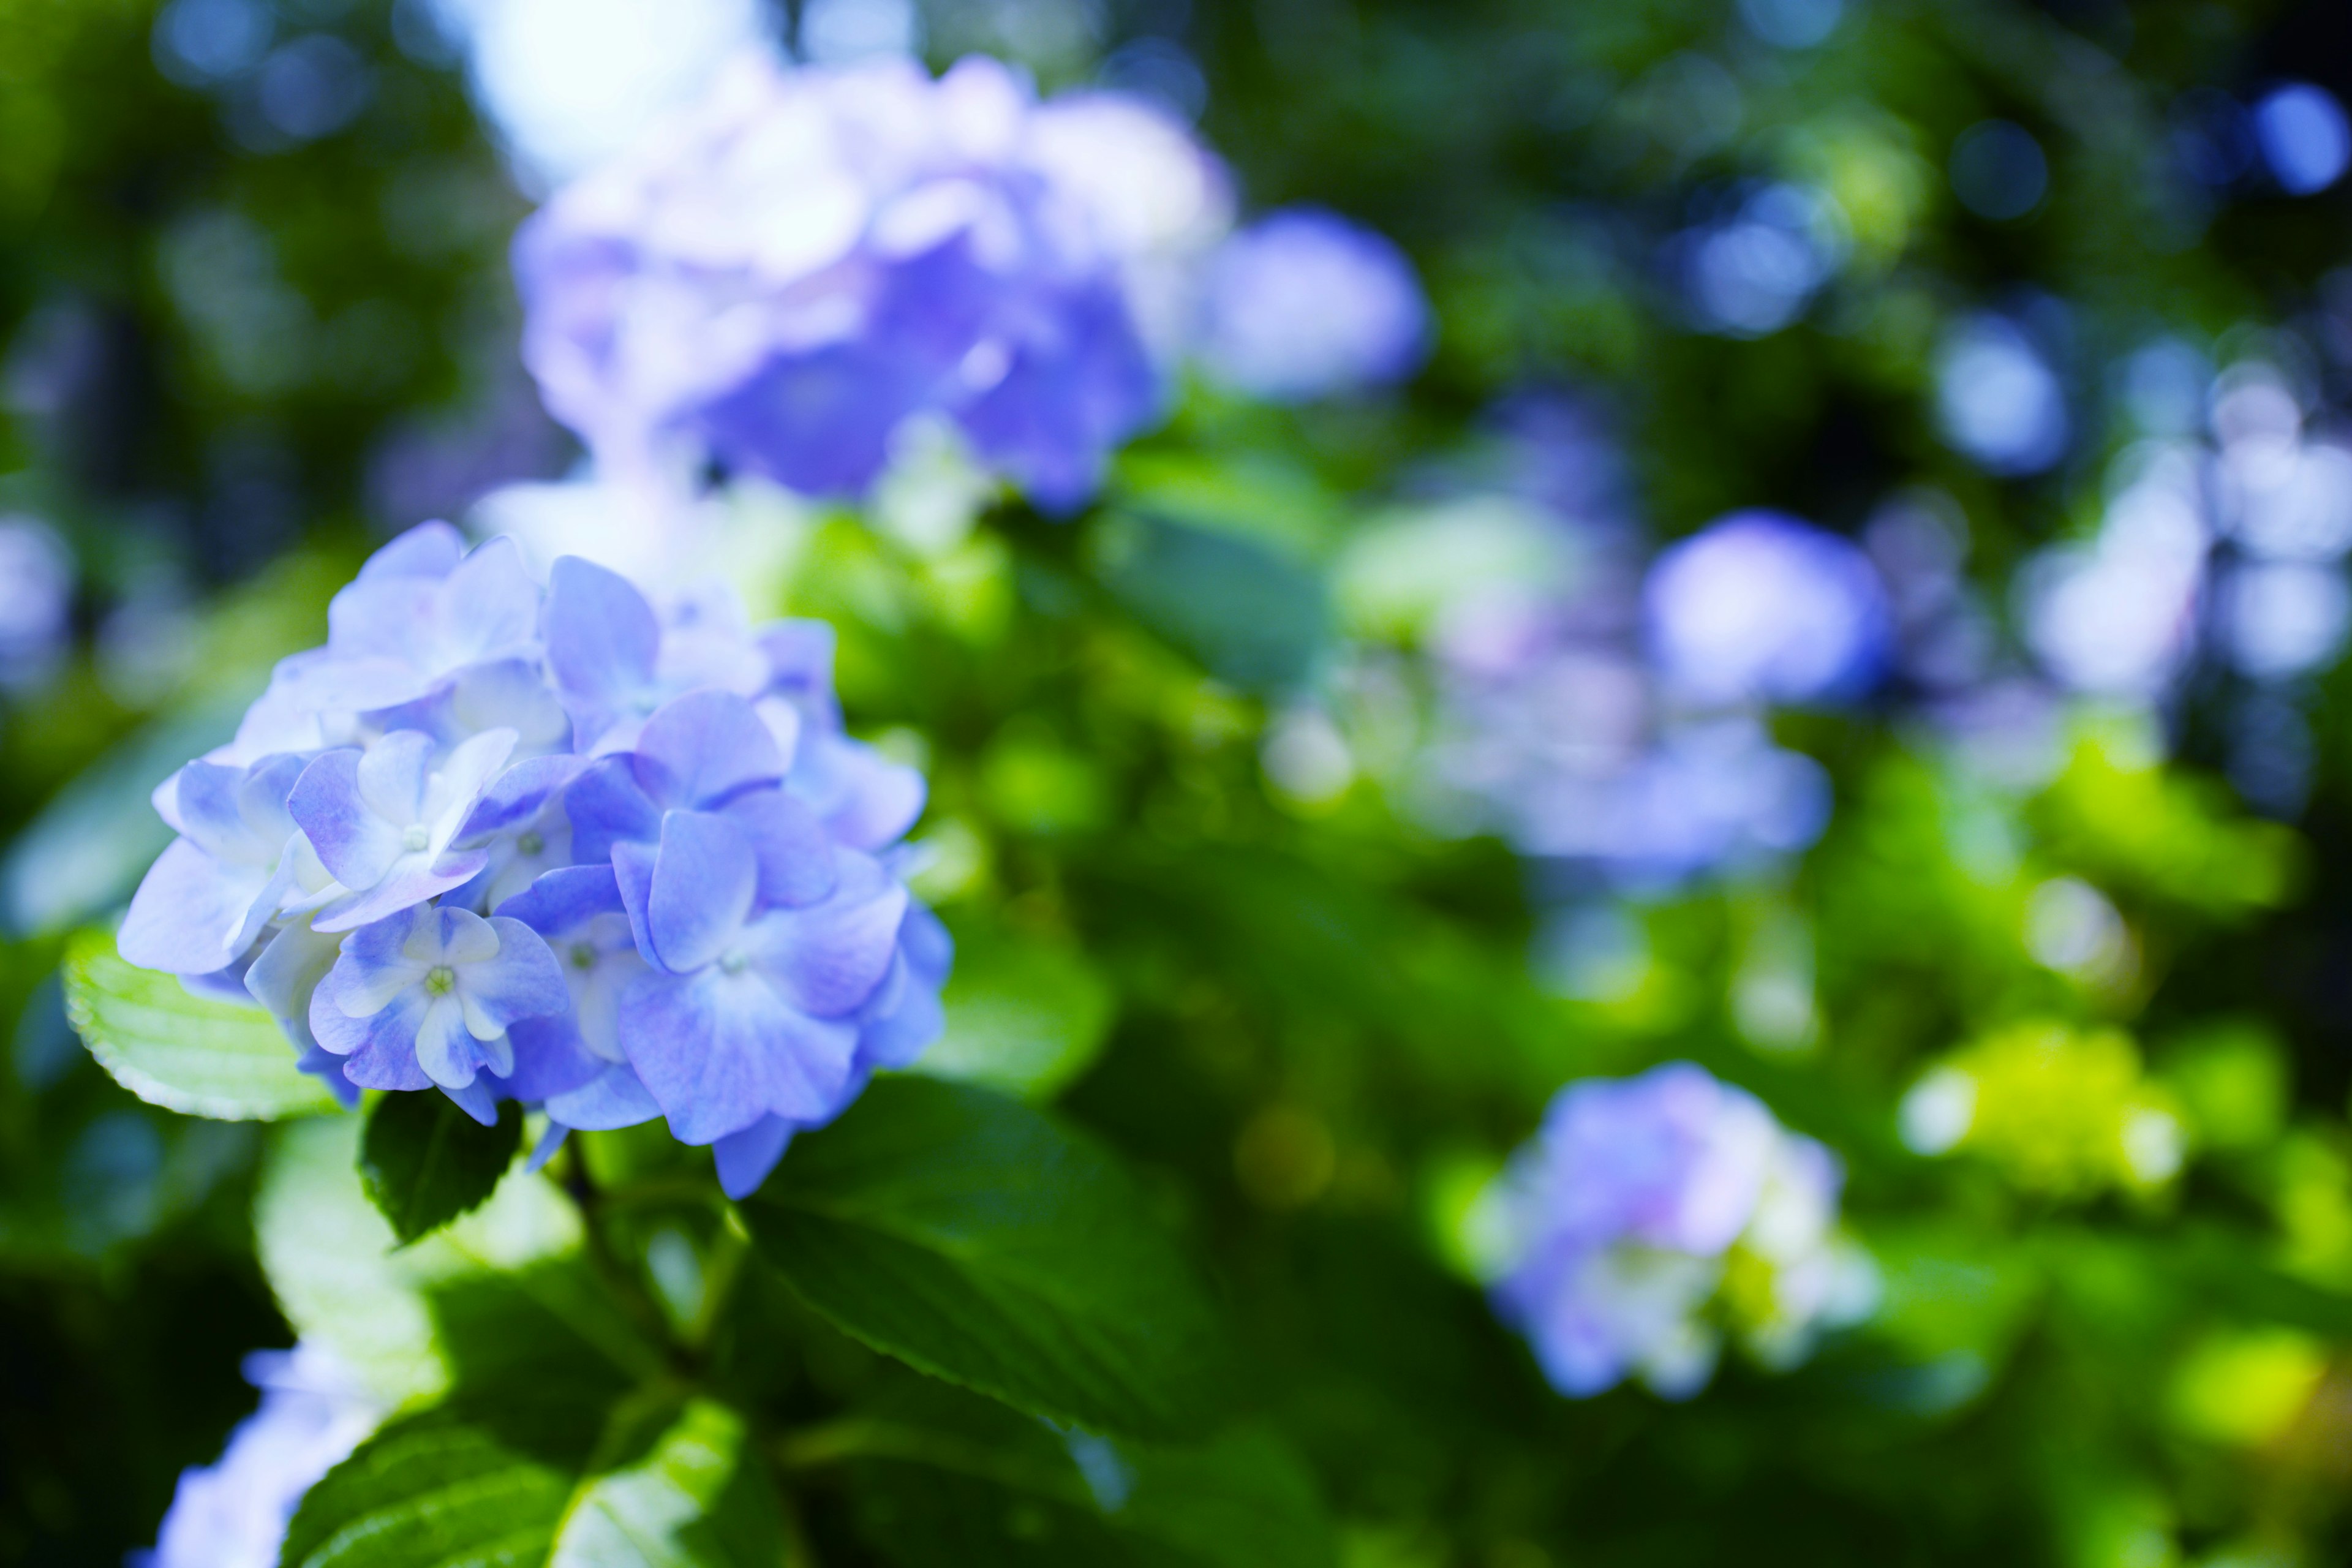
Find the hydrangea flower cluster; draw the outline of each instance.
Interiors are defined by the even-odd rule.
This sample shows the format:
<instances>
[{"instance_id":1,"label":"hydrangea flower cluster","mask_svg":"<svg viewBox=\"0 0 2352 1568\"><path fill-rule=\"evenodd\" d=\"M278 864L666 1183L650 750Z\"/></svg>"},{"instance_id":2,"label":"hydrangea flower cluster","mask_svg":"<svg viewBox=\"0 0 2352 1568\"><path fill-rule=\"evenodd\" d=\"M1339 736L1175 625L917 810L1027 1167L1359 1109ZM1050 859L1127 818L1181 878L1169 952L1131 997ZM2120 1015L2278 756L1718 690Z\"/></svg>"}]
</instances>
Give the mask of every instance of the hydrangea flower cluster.
<instances>
[{"instance_id":1,"label":"hydrangea flower cluster","mask_svg":"<svg viewBox=\"0 0 2352 1568\"><path fill-rule=\"evenodd\" d=\"M1852 542L1783 513L1754 509L1731 514L1663 552L1652 566L1643 591L1651 654L1672 691L1697 706L1726 706L1762 702L1801 705L1853 699L1871 688L1885 667L1893 622L1884 584L1868 557Z\"/></svg>"},{"instance_id":2,"label":"hydrangea flower cluster","mask_svg":"<svg viewBox=\"0 0 2352 1568\"><path fill-rule=\"evenodd\" d=\"M1689 1063L1673 1063L1632 1079L1572 1082L1554 1099L1537 1141L1521 1153L1498 1190L1509 1262L1492 1289L1496 1310L1529 1339L1547 1376L1563 1394L1589 1397L1634 1375L1664 1397L1689 1397L1710 1379L1727 1327L1768 1366L1800 1360L1821 1327L1857 1316L1868 1291L1867 1268L1838 1242L1834 1227L1842 1174L1834 1155L1816 1142L1784 1131L1759 1100Z\"/></svg>"},{"instance_id":3,"label":"hydrangea flower cluster","mask_svg":"<svg viewBox=\"0 0 2352 1568\"><path fill-rule=\"evenodd\" d=\"M245 1359L245 1376L263 1391L259 1409L236 1426L217 1463L184 1470L152 1553L132 1555L133 1568L275 1568L292 1516L310 1487L371 1433L387 1412L330 1354L306 1342L289 1352L257 1352Z\"/></svg>"},{"instance_id":4,"label":"hydrangea flower cluster","mask_svg":"<svg viewBox=\"0 0 2352 1568\"><path fill-rule=\"evenodd\" d=\"M1027 84L998 61L974 56L934 81L915 62L897 58L836 68L794 68L758 53L739 59L702 103L627 156L562 190L518 233L514 263L527 314L523 354L552 412L580 433L607 472L670 472L716 461L811 494L861 491L883 468L894 432L915 415L950 420L980 457L1051 509L1076 505L1094 489L1109 449L1156 415L1164 395L1158 342L1181 311L1171 282L1230 222L1227 176L1182 129L1140 100L1098 91L1037 102Z\"/></svg>"},{"instance_id":5,"label":"hydrangea flower cluster","mask_svg":"<svg viewBox=\"0 0 2352 1568\"><path fill-rule=\"evenodd\" d=\"M1777 512L1737 512L1664 551L1643 569L1633 531L1616 521L1528 507L1520 513L1525 543L1496 554L1511 568L1449 606L1433 629L1445 714L1433 762L1442 788L1528 855L1594 867L1619 884L1651 885L1801 851L1821 834L1831 806L1828 778L1811 759L1774 743L1763 721L1769 707L1851 701L1881 679L1892 654L1894 621L1884 583L1869 558L1849 542Z\"/></svg>"},{"instance_id":6,"label":"hydrangea flower cluster","mask_svg":"<svg viewBox=\"0 0 2352 1568\"><path fill-rule=\"evenodd\" d=\"M551 1148L567 1129L610 1129L663 1117L683 1142L713 1145L723 1185L737 1196L759 1185L794 1130L829 1121L877 1068L907 1065L938 1032L950 942L901 880L899 841L924 805L922 778L845 734L830 687L830 628L792 621L750 630L730 595L703 595L658 609L623 577L577 558L559 558L542 586L509 538L467 551L448 525L430 522L387 544L331 602L328 645L285 659L228 745L183 768L156 790L155 806L179 834L139 887L118 939L126 961L181 974L192 988L263 1004L301 1051L301 1065L352 1100L359 1089L440 1091L485 1123L506 1098L545 1108Z\"/></svg>"},{"instance_id":7,"label":"hydrangea flower cluster","mask_svg":"<svg viewBox=\"0 0 2352 1568\"><path fill-rule=\"evenodd\" d=\"M1200 354L1213 374L1227 384L1276 402L1301 401L1400 381L1417 368L1430 345L1430 309L1409 259L1385 237L1318 207L1293 207L1268 215L1234 236L1221 247L1209 268Z\"/></svg>"}]
</instances>

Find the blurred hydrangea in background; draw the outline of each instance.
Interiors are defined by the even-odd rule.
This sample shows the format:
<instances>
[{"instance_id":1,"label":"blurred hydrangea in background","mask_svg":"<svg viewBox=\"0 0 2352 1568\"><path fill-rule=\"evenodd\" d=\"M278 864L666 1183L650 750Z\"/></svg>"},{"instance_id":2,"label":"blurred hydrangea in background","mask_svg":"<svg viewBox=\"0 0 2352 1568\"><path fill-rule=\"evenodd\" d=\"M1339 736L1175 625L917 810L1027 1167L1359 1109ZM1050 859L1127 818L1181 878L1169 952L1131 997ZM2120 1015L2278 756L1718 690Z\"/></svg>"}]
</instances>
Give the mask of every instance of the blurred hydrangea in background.
<instances>
[{"instance_id":1,"label":"blurred hydrangea in background","mask_svg":"<svg viewBox=\"0 0 2352 1568\"><path fill-rule=\"evenodd\" d=\"M1817 1142L1785 1131L1759 1100L1688 1063L1672 1063L1629 1080L1586 1079L1559 1091L1535 1143L1520 1155L1494 1201L1499 1279L1494 1288L1497 1309L1530 1339L1547 1376L1564 1394L1592 1396L1633 1375L1667 1398L1690 1398L1710 1380L1722 1345L1718 1311L1745 1347L1766 1363L1785 1366L1801 1358L1820 1328L1864 1315L1874 1289L1867 1262L1836 1234L1837 1198L1843 1177L1835 1158Z\"/></svg>"}]
</instances>

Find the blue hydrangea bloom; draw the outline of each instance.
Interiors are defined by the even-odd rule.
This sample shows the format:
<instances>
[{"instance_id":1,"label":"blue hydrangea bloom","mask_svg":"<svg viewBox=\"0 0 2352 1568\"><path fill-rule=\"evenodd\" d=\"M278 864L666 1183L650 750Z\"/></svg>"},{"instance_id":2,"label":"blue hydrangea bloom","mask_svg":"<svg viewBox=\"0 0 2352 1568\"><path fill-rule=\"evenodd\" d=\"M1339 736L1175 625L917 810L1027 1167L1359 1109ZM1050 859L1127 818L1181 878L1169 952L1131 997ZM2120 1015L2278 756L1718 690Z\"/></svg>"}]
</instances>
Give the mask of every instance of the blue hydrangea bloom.
<instances>
[{"instance_id":1,"label":"blue hydrangea bloom","mask_svg":"<svg viewBox=\"0 0 2352 1568\"><path fill-rule=\"evenodd\" d=\"M1689 700L1706 705L1833 702L1862 695L1879 679L1889 651L1893 623L1884 584L1866 555L1851 542L1787 515L1766 510L1737 511L1663 552L1653 564L1643 588L1643 607L1652 653L1668 686Z\"/></svg>"},{"instance_id":2,"label":"blue hydrangea bloom","mask_svg":"<svg viewBox=\"0 0 2352 1568\"><path fill-rule=\"evenodd\" d=\"M276 1568L288 1526L307 1490L373 1431L385 1413L329 1354L307 1343L289 1352L255 1352L245 1361L246 1377L264 1391L259 1409L235 1429L220 1458L212 1466L191 1468L182 1473L152 1552L132 1554L133 1568Z\"/></svg>"},{"instance_id":3,"label":"blue hydrangea bloom","mask_svg":"<svg viewBox=\"0 0 2352 1568\"><path fill-rule=\"evenodd\" d=\"M519 231L513 258L526 312L524 356L552 413L579 432L608 473L686 472L707 458L811 494L858 491L877 475L899 426L919 414L951 420L979 456L1050 508L1074 506L1092 490L1110 449L1158 414L1164 379L1151 344L1155 272L1223 226L1223 172L1182 131L1142 101L1097 92L1038 104L1026 82L994 59L968 58L937 80L903 58L838 68L791 68L763 55L740 59L698 108L625 158L561 191Z\"/></svg>"},{"instance_id":4,"label":"blue hydrangea bloom","mask_svg":"<svg viewBox=\"0 0 2352 1568\"><path fill-rule=\"evenodd\" d=\"M1564 1394L1587 1397L1634 1375L1669 1398L1694 1394L1712 1375L1726 1316L1761 1361L1782 1365L1800 1358L1821 1326L1852 1315L1857 1303L1855 1256L1837 1244L1834 1230L1841 1170L1826 1148L1782 1129L1759 1100L1689 1063L1673 1063L1630 1079L1572 1082L1553 1100L1538 1140L1521 1154L1499 1191L1511 1258L1492 1290L1497 1311L1528 1336L1548 1377ZM1727 1304L1719 1294L1734 1257L1763 1273L1769 1288Z\"/></svg>"},{"instance_id":5,"label":"blue hydrangea bloom","mask_svg":"<svg viewBox=\"0 0 2352 1568\"><path fill-rule=\"evenodd\" d=\"M574 558L557 561L543 589L505 539L469 551L446 525L430 523L389 543L332 602L327 646L283 660L233 742L167 780L155 805L180 835L143 880L121 931L125 958L268 1008L312 1071L351 1101L360 1089L438 1090L486 1122L507 1098L545 1110L551 1150L569 1128L608 1129L663 1117L685 1142L713 1145L726 1188L740 1196L763 1179L793 1131L837 1115L877 1068L907 1066L937 1034L950 949L941 928L906 891L900 842L924 804L923 779L846 734L832 693L830 628L803 622L751 628L727 594L711 592L657 605L623 578Z\"/></svg>"},{"instance_id":6,"label":"blue hydrangea bloom","mask_svg":"<svg viewBox=\"0 0 2352 1568\"><path fill-rule=\"evenodd\" d=\"M540 933L509 916L481 917L461 908L417 904L358 929L341 945L341 954L311 997L310 1022L320 1047L347 1059L344 1076L364 1088L418 1090L436 1085L480 1121L495 1121L497 1094L484 1077L510 1080L518 1073L515 1047L507 1032L517 1021L562 1014L572 1000L555 960Z\"/></svg>"},{"instance_id":7,"label":"blue hydrangea bloom","mask_svg":"<svg viewBox=\"0 0 2352 1568\"><path fill-rule=\"evenodd\" d=\"M1272 214L1226 240L1209 268L1201 353L1216 378L1265 399L1286 402L1304 401L1400 381L1417 368L1428 350L1432 315L1411 261L1386 237L1321 208L1301 206Z\"/></svg>"}]
</instances>

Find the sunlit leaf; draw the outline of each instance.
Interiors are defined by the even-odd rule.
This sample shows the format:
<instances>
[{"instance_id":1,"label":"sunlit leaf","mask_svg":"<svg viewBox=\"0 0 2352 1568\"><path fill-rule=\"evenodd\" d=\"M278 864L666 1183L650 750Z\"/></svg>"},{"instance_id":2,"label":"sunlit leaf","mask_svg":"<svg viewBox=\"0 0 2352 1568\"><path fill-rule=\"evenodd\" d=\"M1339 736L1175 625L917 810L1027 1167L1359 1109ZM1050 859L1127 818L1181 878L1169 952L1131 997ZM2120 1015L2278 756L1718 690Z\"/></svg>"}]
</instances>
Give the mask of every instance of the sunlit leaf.
<instances>
[{"instance_id":1,"label":"sunlit leaf","mask_svg":"<svg viewBox=\"0 0 2352 1568\"><path fill-rule=\"evenodd\" d=\"M274 1020L263 1009L193 995L174 976L134 967L118 956L112 933L93 929L78 934L68 945L62 973L68 1016L96 1058L114 1079L144 1100L180 1112L225 1120L275 1120L338 1109L334 1098L320 1080L297 1069L295 1051Z\"/></svg>"}]
</instances>

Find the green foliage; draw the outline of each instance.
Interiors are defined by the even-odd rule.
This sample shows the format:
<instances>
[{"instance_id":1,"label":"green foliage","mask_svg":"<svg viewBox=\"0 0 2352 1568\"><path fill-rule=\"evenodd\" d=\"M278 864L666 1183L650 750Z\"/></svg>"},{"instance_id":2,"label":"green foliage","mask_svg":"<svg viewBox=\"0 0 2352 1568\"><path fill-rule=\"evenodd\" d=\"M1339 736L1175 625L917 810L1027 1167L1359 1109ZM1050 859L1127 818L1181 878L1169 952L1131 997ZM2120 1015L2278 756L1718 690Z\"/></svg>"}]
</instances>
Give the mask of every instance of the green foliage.
<instances>
[{"instance_id":1,"label":"green foliage","mask_svg":"<svg viewBox=\"0 0 2352 1568\"><path fill-rule=\"evenodd\" d=\"M1116 1002L1115 992L1103 976L1068 946L1035 937L987 931L959 934L955 964L943 997L949 1021L944 1035L925 1052L914 1069L929 1076L977 1083L1034 1100L1048 1100L1089 1068L1104 1044Z\"/></svg>"},{"instance_id":2,"label":"green foliage","mask_svg":"<svg viewBox=\"0 0 2352 1568\"><path fill-rule=\"evenodd\" d=\"M1262 1432L1241 1432L1193 1447L1151 1447L1056 1430L935 1386L903 1389L861 1414L793 1436L784 1450L788 1466L845 1472L851 1510L866 1535L891 1563L914 1565L953 1562L988 1568L1053 1564L1151 1564L1170 1568L1327 1568L1334 1560L1334 1543L1310 1480L1284 1444Z\"/></svg>"},{"instance_id":3,"label":"green foliage","mask_svg":"<svg viewBox=\"0 0 2352 1568\"><path fill-rule=\"evenodd\" d=\"M173 976L135 968L118 957L111 931L89 929L69 942L63 968L68 1016L97 1060L121 1084L145 1101L184 1113L226 1120L276 1120L339 1109L322 1082L296 1069L294 1049L268 1015L262 1009L193 995Z\"/></svg>"},{"instance_id":4,"label":"green foliage","mask_svg":"<svg viewBox=\"0 0 2352 1568\"><path fill-rule=\"evenodd\" d=\"M521 1565L545 1563L583 1469L593 1435L562 1421L516 1434L448 1408L397 1423L367 1442L310 1491L289 1529L280 1560L285 1568L420 1568L423 1564L458 1562Z\"/></svg>"},{"instance_id":5,"label":"green foliage","mask_svg":"<svg viewBox=\"0 0 2352 1568\"><path fill-rule=\"evenodd\" d=\"M1133 1181L1099 1147L1032 1110L978 1088L907 1079L880 1080L830 1128L801 1137L743 1215L761 1252L807 1303L853 1337L926 1372L1058 1421L1145 1436L1197 1432L1214 1417L1226 1393L1219 1335L1201 1289Z\"/></svg>"},{"instance_id":6,"label":"green foliage","mask_svg":"<svg viewBox=\"0 0 2352 1568\"><path fill-rule=\"evenodd\" d=\"M591 1382L646 1378L660 1368L660 1355L586 1259L584 1229L579 1211L542 1176L510 1171L487 1204L405 1247L362 1189L356 1167L361 1128L355 1117L296 1123L279 1131L256 1196L254 1224L260 1262L284 1316L299 1333L329 1348L388 1404L397 1405L434 1399L466 1383L468 1373L549 1357L569 1370L592 1369Z\"/></svg>"},{"instance_id":7,"label":"green foliage","mask_svg":"<svg viewBox=\"0 0 2352 1568\"><path fill-rule=\"evenodd\" d=\"M370 1109L359 1153L363 1188L404 1246L487 1201L520 1151L522 1128L521 1109L512 1101L502 1102L497 1122L485 1128L438 1092L382 1095Z\"/></svg>"}]
</instances>

